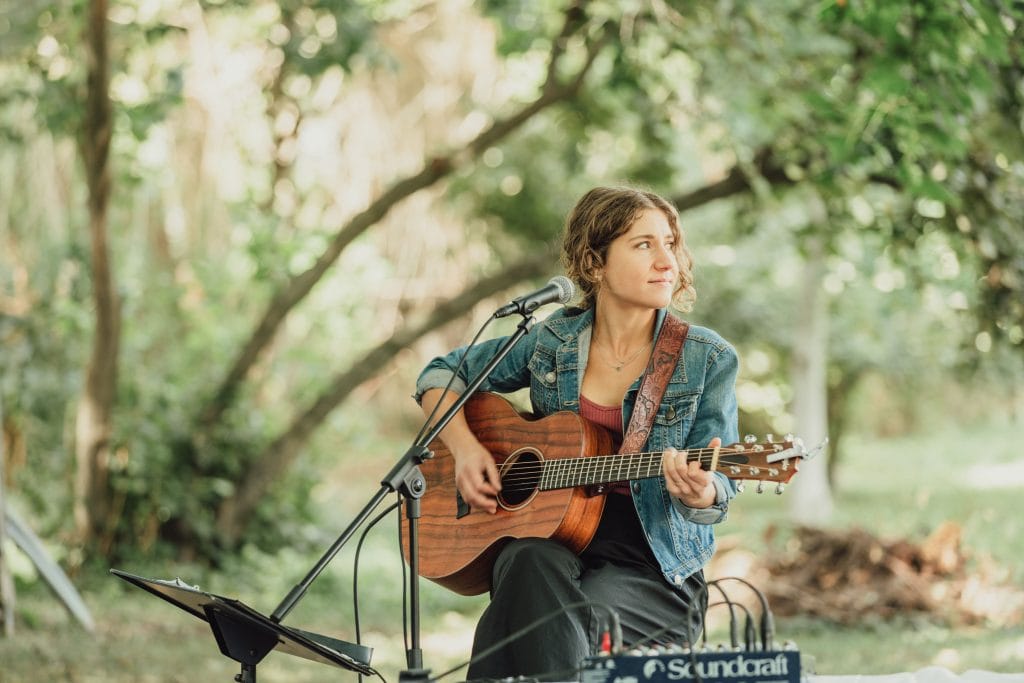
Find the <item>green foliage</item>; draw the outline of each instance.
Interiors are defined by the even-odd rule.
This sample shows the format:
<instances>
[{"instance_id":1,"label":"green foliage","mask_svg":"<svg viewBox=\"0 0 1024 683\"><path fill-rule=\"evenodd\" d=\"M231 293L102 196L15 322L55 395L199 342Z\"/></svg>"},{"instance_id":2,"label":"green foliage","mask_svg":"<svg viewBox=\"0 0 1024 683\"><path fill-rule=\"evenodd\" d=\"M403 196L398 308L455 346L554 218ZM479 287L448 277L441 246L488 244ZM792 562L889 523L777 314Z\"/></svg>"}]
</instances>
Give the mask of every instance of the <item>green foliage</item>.
<instances>
[{"instance_id":1,"label":"green foliage","mask_svg":"<svg viewBox=\"0 0 1024 683\"><path fill-rule=\"evenodd\" d=\"M9 478L5 482L7 490L17 492L40 525L39 532L48 535L66 531L70 503L66 482L68 468L64 437L71 424L73 401L81 383L79 364L84 350L82 343L85 322L80 302L55 298L28 317L0 316L0 403L3 409L5 431L17 436L25 451L10 450L6 454Z\"/></svg>"},{"instance_id":2,"label":"green foliage","mask_svg":"<svg viewBox=\"0 0 1024 683\"><path fill-rule=\"evenodd\" d=\"M667 195L714 182L735 166L746 172L753 190L682 217L697 256L700 299L695 317L735 340L744 359L745 422L785 432L792 320L804 240L814 235L828 246L825 287L831 299L830 375L834 391L867 397L848 410L867 429L907 428L920 418L922 392L948 386L934 376L981 377L998 394L1019 381L1024 276L1020 25L1020 7L913 2L799 3L581 3L550 2L484 2L479 9L493 22L500 65L528 85L542 83L552 42L566 19L614 24L612 36L575 99L541 114L459 173L434 200L492 246L492 255L467 260L466 272L480 274L555 238L574 199L594 184L637 182ZM217 69L255 82L237 120L213 127L222 112L197 101L184 5L112 4L110 26L114 105L112 240L124 316L112 481L116 516L107 539L112 557L169 556L185 545L216 558L215 510L250 462L350 362L410 313L406 300L385 323L375 309L407 274L365 235L288 321L218 427L196 448L196 413L234 359L274 292L323 253L336 228L365 198L349 198L328 171L285 154L310 119L331 118L334 100L316 94L332 81L342 99L355 75L386 79L405 67L377 36L413 41L433 19L431 7L399 0L250 2L204 2L200 21L218 50ZM15 486L53 533L69 530L70 429L90 332L91 308L82 182L71 155L79 124L84 75L81 30L86 4L75 2L17 4L0 22L0 138L11 143L0 160L17 181L3 181L0 302L18 298L20 312L0 317L0 378L6 412L29 443L32 465L16 471ZM324 438L260 507L246 553L271 553L287 539L315 545L313 491L339 446ZM330 435L361 446L368 432L394 429L388 419L332 416ZM478 85L459 84L460 111L505 113L523 94L477 102ZM787 183L759 177L753 162L763 154L786 172ZM884 376L893 418L880 419L873 387ZM369 401L369 411L396 414L394 391ZM284 185L295 199L289 209L274 204ZM571 65L580 54L578 39L564 45ZM432 91L404 106L426 108ZM204 140L213 129L226 139Z\"/></svg>"},{"instance_id":3,"label":"green foliage","mask_svg":"<svg viewBox=\"0 0 1024 683\"><path fill-rule=\"evenodd\" d=\"M1013 448L1020 425L1012 422L981 423L964 430L945 427L900 439L853 438L859 458L843 466L850 483L840 494L838 529L855 524L887 540L902 538L917 543L947 519L964 524L963 551L971 558L970 571L986 567L1004 572L1003 583L1018 588L1022 583L1019 487L1006 475L1017 458ZM0 640L0 658L5 664L5 682L36 681L39 677L98 674L112 683L145 679L174 680L199 677L228 680L238 667L219 653L206 624L107 574L105 570L79 575L77 583L100 625L95 635L87 638L41 585L21 587L16 638ZM777 637L795 642L804 656L814 657L817 675L866 675L916 671L927 666L942 666L954 671L1020 672L1022 625L950 623L934 616L909 614L894 621L870 620L845 628L807 617L776 619ZM287 547L270 554L248 545L217 572L196 564L139 558L118 567L141 575L169 579L176 576L210 591L235 597L264 612L271 612L291 587L300 581L332 538L323 524L314 548L298 551ZM360 606L363 643L375 648L373 662L391 682L404 667L401 610L401 567L398 563L394 517L388 517L369 534L360 564ZM422 581L424 661L436 673L467 659L473 625L487 598L462 598ZM353 641L352 582L355 538L317 579L285 624ZM784 551L787 531L785 496L756 495L749 489L733 502L728 520L719 528L720 550L733 547L760 555ZM338 670L275 652L260 664L261 675L278 680L337 681ZM713 645L727 640L724 623L708 637ZM764 531L775 528L771 542Z\"/></svg>"},{"instance_id":4,"label":"green foliage","mask_svg":"<svg viewBox=\"0 0 1024 683\"><path fill-rule=\"evenodd\" d=\"M500 28L496 47L501 54L508 56L538 50L545 53L549 50L544 37L557 35L564 20L564 12L568 4L561 0L544 0L540 1L522 0L485 0L481 5L484 12L495 19Z\"/></svg>"}]
</instances>

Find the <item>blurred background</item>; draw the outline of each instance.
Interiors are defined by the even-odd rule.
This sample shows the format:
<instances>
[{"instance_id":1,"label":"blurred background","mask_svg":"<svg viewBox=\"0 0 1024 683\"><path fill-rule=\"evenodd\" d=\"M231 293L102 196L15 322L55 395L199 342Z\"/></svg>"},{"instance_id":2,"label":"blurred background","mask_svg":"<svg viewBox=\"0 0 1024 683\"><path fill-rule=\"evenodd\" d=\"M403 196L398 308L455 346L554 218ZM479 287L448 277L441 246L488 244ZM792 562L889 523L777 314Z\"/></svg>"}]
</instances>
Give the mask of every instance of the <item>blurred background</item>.
<instances>
[{"instance_id":1,"label":"blurred background","mask_svg":"<svg viewBox=\"0 0 1024 683\"><path fill-rule=\"evenodd\" d=\"M111 567L231 595L268 614L366 504L423 420L411 396L415 377L430 357L468 341L498 305L558 274L557 239L567 212L582 193L597 184L639 184L675 201L696 263L697 306L687 319L717 330L738 347L741 433L796 433L812 444L830 438L824 455L806 465L783 496L745 492L734 502L707 577L743 576L767 592L778 612L778 638L794 640L822 674L890 673L926 667L1024 672L1024 528L1019 511L1024 459L1017 451L1024 400L1024 5L986 0L778 0L773 3L637 1L307 0L0 0L0 495L1 681L226 681L238 669L218 652L206 624L110 576ZM402 566L394 514L368 533L356 565L355 540L345 546L286 622L375 648L374 664L389 681L404 667ZM422 596L425 663L437 673L464 661L484 597L463 598L426 583ZM260 667L265 680L327 681L355 675L275 653ZM722 642L726 620L712 613L710 642Z\"/></svg>"}]
</instances>

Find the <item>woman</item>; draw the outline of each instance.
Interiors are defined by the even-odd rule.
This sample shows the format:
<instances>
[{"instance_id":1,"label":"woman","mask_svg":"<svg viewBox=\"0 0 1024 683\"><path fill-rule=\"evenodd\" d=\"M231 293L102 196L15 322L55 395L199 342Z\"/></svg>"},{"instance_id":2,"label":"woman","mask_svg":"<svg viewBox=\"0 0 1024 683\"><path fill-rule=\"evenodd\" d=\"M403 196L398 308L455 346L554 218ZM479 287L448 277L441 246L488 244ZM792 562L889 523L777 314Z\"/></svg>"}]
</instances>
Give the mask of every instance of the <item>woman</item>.
<instances>
[{"instance_id":1,"label":"woman","mask_svg":"<svg viewBox=\"0 0 1024 683\"><path fill-rule=\"evenodd\" d=\"M691 326L643 451L663 451L663 477L644 479L613 487L593 541L579 556L549 539L520 539L503 548L492 571L491 601L477 626L473 656L524 626L571 603L585 601L610 605L620 615L625 643L636 642L662 627L675 625L659 642L680 642L686 639L688 606L704 591L703 567L715 549L712 525L724 521L735 487L723 474L706 472L675 450L732 443L738 439L735 391L737 359L734 349L712 330ZM692 260L679 228L677 211L658 195L637 189L600 187L583 195L569 216L563 238L562 256L566 271L583 293L582 307L561 310L536 326L493 371L480 390L505 393L529 386L533 411L540 415L570 409L616 433L620 440L631 415L643 372L671 303L687 311L694 298ZM525 675L556 679L570 677L583 658L596 652L600 609L571 609L508 646L469 665L468 679ZM456 485L464 500L475 509L495 513L500 485L496 463L459 414L440 435L455 460ZM417 396L427 414L434 408L466 349L459 349L430 363L417 381ZM453 386L457 394L491 357L502 340L493 340L472 348ZM700 609L694 608L693 633L701 631ZM455 400L451 393L443 399L442 410Z\"/></svg>"}]
</instances>

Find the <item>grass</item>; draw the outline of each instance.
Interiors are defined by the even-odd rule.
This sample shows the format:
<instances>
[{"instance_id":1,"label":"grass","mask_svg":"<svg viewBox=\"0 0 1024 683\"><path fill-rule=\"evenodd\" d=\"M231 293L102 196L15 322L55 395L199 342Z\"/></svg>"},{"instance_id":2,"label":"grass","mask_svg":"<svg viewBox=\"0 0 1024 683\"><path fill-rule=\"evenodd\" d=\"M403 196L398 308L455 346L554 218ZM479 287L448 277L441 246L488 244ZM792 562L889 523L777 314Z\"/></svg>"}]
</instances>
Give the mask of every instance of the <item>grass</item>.
<instances>
[{"instance_id":1,"label":"grass","mask_svg":"<svg viewBox=\"0 0 1024 683\"><path fill-rule=\"evenodd\" d=\"M930 434L889 440L851 438L840 471L832 527L857 525L881 537L921 540L941 522L952 519L963 526L965 547L974 566L993 565L1003 570L1007 583L1024 587L1024 530L1018 502L1024 489L1024 460L1014 448L1019 425L1007 423L968 430L950 428ZM205 623L104 573L82 577L79 586L97 621L97 632L89 636L74 624L52 596L37 583L20 587L17 632L13 639L0 639L0 682L9 683L27 681L122 682L232 681L238 666L220 654ZM819 674L885 674L939 665L958 672L974 669L1002 672L1024 672L1024 623L960 626L916 614L893 621L871 620L845 627L804 617L778 620L778 639L794 641ZM360 619L364 643L375 648L374 665L389 683L405 668L401 612L403 582L393 526L374 530L365 546L360 569ZM157 579L179 576L208 590L236 597L267 614L316 560L318 555L286 551L269 558L249 549L223 571L212 575L192 566L121 567ZM467 655L475 621L486 598L461 598L425 582L422 588L424 662L436 674L462 661ZM351 589L353 548L344 549L285 620L288 624L349 640L355 640ZM786 497L745 493L737 500L720 532L723 547L741 547L755 555L779 548L788 529ZM305 682L355 680L354 674L275 652L259 665L259 681ZM710 632L711 643L725 640L720 626ZM764 535L769 526L778 530L771 542Z\"/></svg>"},{"instance_id":2,"label":"grass","mask_svg":"<svg viewBox=\"0 0 1024 683\"><path fill-rule=\"evenodd\" d=\"M1020 512L1020 497L1024 491L1023 458L1015 447L1019 427L1011 422L968 429L947 429L924 435L884 440L851 438L837 477L834 515L829 525L839 528L858 526L883 539L905 538L919 542L946 520L961 524L969 570L996 567L1006 585L1024 588L1024 516ZM880 674L915 670L928 666L942 666L957 672L975 669L1002 672L1024 672L1024 623L959 626L913 614L896 622L872 621L850 627L801 618L781 620L776 626L780 638L795 640L802 653L812 654L818 674ZM786 542L786 505L777 497L744 494L731 506L730 517L721 531L724 546L730 541L759 553L774 549ZM765 531L772 525L783 529L771 543L765 542Z\"/></svg>"}]
</instances>

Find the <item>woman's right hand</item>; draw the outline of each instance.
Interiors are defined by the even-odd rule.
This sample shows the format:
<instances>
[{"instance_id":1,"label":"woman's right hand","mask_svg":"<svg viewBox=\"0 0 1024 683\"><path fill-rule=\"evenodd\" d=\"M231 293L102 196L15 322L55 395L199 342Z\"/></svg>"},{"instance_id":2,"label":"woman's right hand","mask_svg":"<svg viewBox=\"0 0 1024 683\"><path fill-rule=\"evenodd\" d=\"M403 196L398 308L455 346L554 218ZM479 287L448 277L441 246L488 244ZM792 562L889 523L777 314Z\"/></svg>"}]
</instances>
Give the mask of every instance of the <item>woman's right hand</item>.
<instances>
[{"instance_id":1,"label":"woman's right hand","mask_svg":"<svg viewBox=\"0 0 1024 683\"><path fill-rule=\"evenodd\" d=\"M501 488L499 473L492 454L474 438L475 444L464 444L457 452L453 450L452 454L455 461L455 484L464 501L474 510L481 510L493 514L497 512L497 495Z\"/></svg>"},{"instance_id":2,"label":"woman's right hand","mask_svg":"<svg viewBox=\"0 0 1024 683\"><path fill-rule=\"evenodd\" d=\"M498 470L492 455L480 442L469 428L463 412L459 411L441 433L441 439L448 448L454 460L455 484L464 501L474 510L481 510L494 514L497 510L497 495L501 488ZM439 400L438 412L442 413L450 408L457 398L456 394L446 394L440 389L430 389L424 392L421 402L425 414L430 416Z\"/></svg>"}]
</instances>

